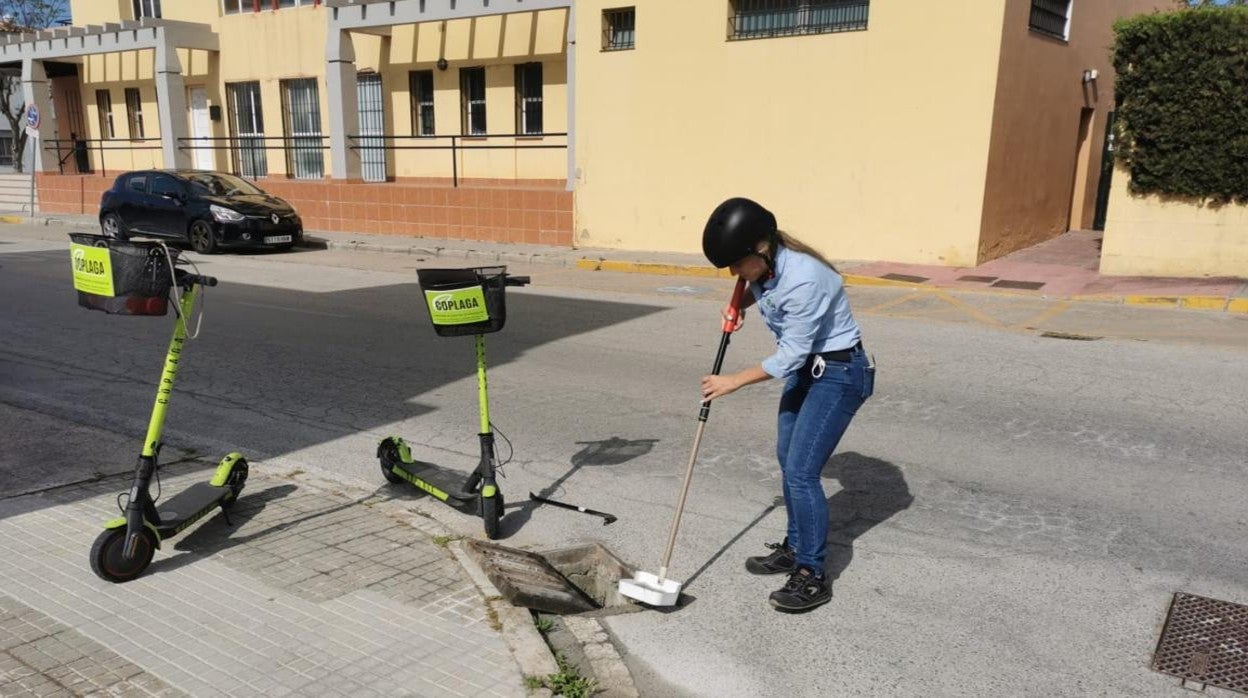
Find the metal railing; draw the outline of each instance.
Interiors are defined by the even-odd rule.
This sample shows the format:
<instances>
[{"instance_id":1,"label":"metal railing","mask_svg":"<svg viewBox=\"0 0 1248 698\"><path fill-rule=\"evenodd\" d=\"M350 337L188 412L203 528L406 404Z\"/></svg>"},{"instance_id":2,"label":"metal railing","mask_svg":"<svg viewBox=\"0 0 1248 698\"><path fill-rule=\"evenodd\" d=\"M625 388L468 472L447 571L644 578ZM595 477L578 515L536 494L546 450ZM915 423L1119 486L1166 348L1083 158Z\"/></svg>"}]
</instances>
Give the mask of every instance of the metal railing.
<instances>
[{"instance_id":1,"label":"metal railing","mask_svg":"<svg viewBox=\"0 0 1248 698\"><path fill-rule=\"evenodd\" d=\"M414 151L448 151L453 186L458 187L460 181L459 162L462 152L487 150L536 150L567 149L567 132L549 132L540 134L504 134L416 136L382 135L348 135L349 147L353 150ZM177 148L182 151L206 149L226 152L229 157L229 168L218 165L217 169L253 179L268 176L267 159L257 158L257 150L262 155L270 151L279 151L288 162L292 156L307 161L315 152L323 166L328 159L324 152L328 147L327 136L229 136L225 137L190 137L177 139ZM44 139L39 142L45 150L55 152L60 173L65 174L65 163L77 155L79 165L87 165L86 173L98 170L103 177L107 170L105 152L117 151L158 150L162 148L160 138L135 139ZM96 159L94 166L81 158L88 153ZM506 143L490 143L491 139L511 139ZM557 143L543 142L552 138L564 139ZM318 145L309 144L310 140L320 141Z\"/></svg>"},{"instance_id":2,"label":"metal railing","mask_svg":"<svg viewBox=\"0 0 1248 698\"><path fill-rule=\"evenodd\" d=\"M65 164L71 157L78 156L77 164L79 173L92 174L97 168L102 176L105 176L107 170L105 153L109 151L119 151L158 150L162 148L160 138L115 139L83 139L39 139L40 146L46 151L55 152L59 173L64 174ZM95 168L90 162L89 156L94 154L97 160Z\"/></svg>"},{"instance_id":3,"label":"metal railing","mask_svg":"<svg viewBox=\"0 0 1248 698\"><path fill-rule=\"evenodd\" d=\"M392 151L417 150L444 150L450 152L453 187L458 187L459 179L459 153L463 151L492 150L567 149L566 132L551 132L538 134L488 134L468 135L400 136L387 134L379 136L373 135L347 135L352 150L377 149ZM491 144L478 142L497 138L522 139L506 144ZM565 139L564 143L546 143L537 141L548 137ZM399 145L395 142L412 142L417 143L412 145ZM449 144L430 143L449 140ZM361 140L367 141L367 145L360 145ZM382 141L384 145L374 145L378 141Z\"/></svg>"}]
</instances>

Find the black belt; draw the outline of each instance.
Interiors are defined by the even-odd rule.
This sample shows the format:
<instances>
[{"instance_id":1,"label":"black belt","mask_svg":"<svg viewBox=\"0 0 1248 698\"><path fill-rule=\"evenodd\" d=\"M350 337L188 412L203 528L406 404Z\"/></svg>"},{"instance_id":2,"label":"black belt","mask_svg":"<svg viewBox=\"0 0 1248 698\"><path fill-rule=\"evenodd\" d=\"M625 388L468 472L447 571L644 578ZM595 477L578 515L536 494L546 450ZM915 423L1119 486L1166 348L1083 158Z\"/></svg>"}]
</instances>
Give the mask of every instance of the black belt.
<instances>
[{"instance_id":1,"label":"black belt","mask_svg":"<svg viewBox=\"0 0 1248 698\"><path fill-rule=\"evenodd\" d=\"M832 361L844 363L851 362L854 352L863 348L860 341L848 349L824 352L811 355L814 356L820 356L826 361Z\"/></svg>"}]
</instances>

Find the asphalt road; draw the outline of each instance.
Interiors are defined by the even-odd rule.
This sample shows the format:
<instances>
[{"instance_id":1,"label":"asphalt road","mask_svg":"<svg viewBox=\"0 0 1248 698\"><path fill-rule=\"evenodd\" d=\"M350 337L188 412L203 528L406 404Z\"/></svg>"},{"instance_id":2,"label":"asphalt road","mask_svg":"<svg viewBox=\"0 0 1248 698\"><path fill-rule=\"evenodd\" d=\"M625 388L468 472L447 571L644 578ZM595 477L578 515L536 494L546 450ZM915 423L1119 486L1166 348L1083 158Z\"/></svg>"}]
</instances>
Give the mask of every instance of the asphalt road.
<instances>
[{"instance_id":1,"label":"asphalt road","mask_svg":"<svg viewBox=\"0 0 1248 698\"><path fill-rule=\"evenodd\" d=\"M678 611L622 614L606 621L645 695L996 695L1177 694L1176 682L1147 668L1171 594L1180 590L1248 604L1248 466L1248 321L1233 316L1089 305L1053 313L1027 299L963 296L927 306L894 289L854 289L850 294L879 367L876 394L863 408L824 473L832 515L830 572L835 578L833 603L795 617L772 611L765 598L782 580L748 576L741 560L784 536L778 474L772 454L778 383L753 386L714 405L671 571L694 600ZM242 450L257 468L311 470L383 487L372 449L386 434L405 436L420 458L467 471L476 461L476 390L471 339L439 339L427 321L410 268L446 260L324 251L200 258L201 270L222 280L208 295L199 337L187 343L165 437L172 455ZM541 549L600 540L623 559L655 572L696 423L698 377L710 368L719 337L717 313L732 283L533 267L533 286L509 291L507 328L489 337L491 417L504 436L507 544ZM63 242L5 238L0 248L0 402L113 433L143 433L172 322L165 319L108 316L76 307ZM0 469L10 493L131 469L134 455L102 452L85 443L26 443L17 417L7 417ZM761 359L772 342L754 315L729 349L728 369ZM481 535L479 523L400 488L385 490L470 535ZM529 490L618 515L617 523L523 501ZM1045 329L1099 339L1081 342L1041 334ZM58 467L40 467L28 454L43 450Z\"/></svg>"}]
</instances>

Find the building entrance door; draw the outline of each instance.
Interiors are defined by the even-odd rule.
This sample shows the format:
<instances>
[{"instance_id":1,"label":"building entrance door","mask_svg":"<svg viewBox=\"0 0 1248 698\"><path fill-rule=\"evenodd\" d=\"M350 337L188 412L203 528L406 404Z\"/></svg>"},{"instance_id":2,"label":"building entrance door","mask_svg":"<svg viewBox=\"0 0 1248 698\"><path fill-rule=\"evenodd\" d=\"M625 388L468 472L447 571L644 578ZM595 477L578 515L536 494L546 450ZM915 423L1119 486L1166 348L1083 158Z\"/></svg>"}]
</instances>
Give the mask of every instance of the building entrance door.
<instances>
[{"instance_id":1,"label":"building entrance door","mask_svg":"<svg viewBox=\"0 0 1248 698\"><path fill-rule=\"evenodd\" d=\"M211 170L215 169L214 151L212 147L212 131L208 108L206 91L204 87L196 86L188 89L188 100L190 115L191 136L194 144L193 151L193 164L196 169Z\"/></svg>"}]
</instances>

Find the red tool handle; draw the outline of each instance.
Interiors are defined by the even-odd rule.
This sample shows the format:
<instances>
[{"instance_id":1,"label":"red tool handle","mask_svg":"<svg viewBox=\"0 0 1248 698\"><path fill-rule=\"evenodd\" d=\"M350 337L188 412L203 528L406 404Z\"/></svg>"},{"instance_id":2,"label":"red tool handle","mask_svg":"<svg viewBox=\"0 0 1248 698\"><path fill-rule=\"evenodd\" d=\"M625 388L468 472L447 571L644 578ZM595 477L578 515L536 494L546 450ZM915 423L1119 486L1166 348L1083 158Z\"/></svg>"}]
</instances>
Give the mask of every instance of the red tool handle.
<instances>
[{"instance_id":1,"label":"red tool handle","mask_svg":"<svg viewBox=\"0 0 1248 698\"><path fill-rule=\"evenodd\" d=\"M722 328L724 332L731 332L735 331L737 322L740 316L741 310L741 303L746 286L746 282L744 278L738 277L737 282L732 295L729 307L728 316L724 321Z\"/></svg>"}]
</instances>

